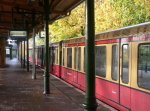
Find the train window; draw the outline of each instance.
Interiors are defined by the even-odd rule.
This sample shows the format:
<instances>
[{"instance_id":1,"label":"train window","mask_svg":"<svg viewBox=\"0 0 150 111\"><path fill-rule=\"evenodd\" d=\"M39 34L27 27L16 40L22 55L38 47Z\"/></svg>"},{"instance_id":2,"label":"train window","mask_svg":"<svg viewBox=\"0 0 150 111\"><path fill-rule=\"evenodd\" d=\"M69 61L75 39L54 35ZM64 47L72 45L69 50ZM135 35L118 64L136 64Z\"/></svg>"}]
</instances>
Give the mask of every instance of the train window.
<instances>
[{"instance_id":1,"label":"train window","mask_svg":"<svg viewBox=\"0 0 150 111\"><path fill-rule=\"evenodd\" d=\"M55 48L55 64L58 64L58 48Z\"/></svg>"},{"instance_id":2,"label":"train window","mask_svg":"<svg viewBox=\"0 0 150 111\"><path fill-rule=\"evenodd\" d=\"M104 46L96 46L95 49L95 74L102 77L106 77L106 47Z\"/></svg>"},{"instance_id":3,"label":"train window","mask_svg":"<svg viewBox=\"0 0 150 111\"><path fill-rule=\"evenodd\" d=\"M58 48L53 48L52 54L53 52L52 56L53 54L53 62L54 64L58 64Z\"/></svg>"},{"instance_id":4,"label":"train window","mask_svg":"<svg viewBox=\"0 0 150 111\"><path fill-rule=\"evenodd\" d=\"M52 48L52 64L55 64L55 50L56 49Z\"/></svg>"},{"instance_id":5,"label":"train window","mask_svg":"<svg viewBox=\"0 0 150 111\"><path fill-rule=\"evenodd\" d=\"M81 69L81 47L77 48L77 46L74 50L74 69L77 69L79 72Z\"/></svg>"},{"instance_id":6,"label":"train window","mask_svg":"<svg viewBox=\"0 0 150 111\"><path fill-rule=\"evenodd\" d=\"M122 61L122 77L121 75L122 81L123 83L128 84L129 80L129 45L128 44L124 44L122 47L122 58L123 56Z\"/></svg>"},{"instance_id":7,"label":"train window","mask_svg":"<svg viewBox=\"0 0 150 111\"><path fill-rule=\"evenodd\" d=\"M67 48L67 67L72 68L72 48Z\"/></svg>"},{"instance_id":8,"label":"train window","mask_svg":"<svg viewBox=\"0 0 150 111\"><path fill-rule=\"evenodd\" d=\"M112 79L116 81L117 80L118 70L118 46L117 45L113 45L112 48L112 61L111 74Z\"/></svg>"},{"instance_id":9,"label":"train window","mask_svg":"<svg viewBox=\"0 0 150 111\"><path fill-rule=\"evenodd\" d=\"M139 44L138 51L138 69L137 67L138 71L138 83L139 87L146 88L144 89L149 89L150 91L150 44L141 44L140 46Z\"/></svg>"},{"instance_id":10,"label":"train window","mask_svg":"<svg viewBox=\"0 0 150 111\"><path fill-rule=\"evenodd\" d=\"M65 66L65 48L63 48L63 54L62 61L62 65Z\"/></svg>"},{"instance_id":11,"label":"train window","mask_svg":"<svg viewBox=\"0 0 150 111\"><path fill-rule=\"evenodd\" d=\"M75 47L74 50L74 69L77 69L76 65L77 61L77 47Z\"/></svg>"},{"instance_id":12,"label":"train window","mask_svg":"<svg viewBox=\"0 0 150 111\"><path fill-rule=\"evenodd\" d=\"M78 50L78 69L80 72L81 68L81 47L79 47Z\"/></svg>"}]
</instances>

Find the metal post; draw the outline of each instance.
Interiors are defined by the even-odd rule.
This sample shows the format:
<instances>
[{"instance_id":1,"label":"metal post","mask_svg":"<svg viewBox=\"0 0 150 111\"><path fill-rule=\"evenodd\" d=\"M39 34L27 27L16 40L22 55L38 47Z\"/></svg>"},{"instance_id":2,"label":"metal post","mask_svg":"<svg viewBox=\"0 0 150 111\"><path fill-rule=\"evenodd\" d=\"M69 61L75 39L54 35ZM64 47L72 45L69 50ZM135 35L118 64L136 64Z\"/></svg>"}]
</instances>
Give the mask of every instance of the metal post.
<instances>
[{"instance_id":1,"label":"metal post","mask_svg":"<svg viewBox=\"0 0 150 111\"><path fill-rule=\"evenodd\" d=\"M33 41L33 46L32 50L33 48L32 53L32 67L33 65L32 70L32 79L36 79L36 71L35 58L35 29L33 27L33 33L32 37Z\"/></svg>"},{"instance_id":2,"label":"metal post","mask_svg":"<svg viewBox=\"0 0 150 111\"><path fill-rule=\"evenodd\" d=\"M26 46L27 50L26 48L27 56L27 72L29 72L29 49L28 51L29 47L29 39L28 41L29 37L28 30L27 31L27 48Z\"/></svg>"},{"instance_id":3,"label":"metal post","mask_svg":"<svg viewBox=\"0 0 150 111\"><path fill-rule=\"evenodd\" d=\"M85 53L86 59L85 57L86 65L86 90L85 101L83 105L84 106L84 110L87 111L96 111L97 107L97 104L95 94L95 49L94 51L95 43L94 44L95 39L94 18L94 0L86 0L86 41L85 39L86 45L86 55Z\"/></svg>"},{"instance_id":4,"label":"metal post","mask_svg":"<svg viewBox=\"0 0 150 111\"><path fill-rule=\"evenodd\" d=\"M33 32L32 36L33 42L33 46L32 50L33 48L32 53L32 63L33 61L32 65L33 63L32 67L33 65L32 72L32 79L36 79L36 71L35 58L35 27L34 29L35 25L35 13L33 13L32 16L32 22Z\"/></svg>"},{"instance_id":5,"label":"metal post","mask_svg":"<svg viewBox=\"0 0 150 111\"><path fill-rule=\"evenodd\" d=\"M23 64L23 68L25 68L25 39L24 41L24 59Z\"/></svg>"},{"instance_id":6,"label":"metal post","mask_svg":"<svg viewBox=\"0 0 150 111\"><path fill-rule=\"evenodd\" d=\"M49 8L50 10L49 5L49 0L44 0L44 11L45 19L44 17L45 27L46 34L45 43L45 66L44 81L44 92L42 93L46 94L49 94L50 93L49 84L49 25L48 27L49 23Z\"/></svg>"},{"instance_id":7,"label":"metal post","mask_svg":"<svg viewBox=\"0 0 150 111\"><path fill-rule=\"evenodd\" d=\"M22 41L20 46L21 48L21 52L20 56L21 60L20 58L21 64L21 68L22 66Z\"/></svg>"},{"instance_id":8,"label":"metal post","mask_svg":"<svg viewBox=\"0 0 150 111\"><path fill-rule=\"evenodd\" d=\"M20 47L19 49L20 45L18 42L17 44L18 52L17 50L18 54L18 61L20 59L19 56L20 55L19 51Z\"/></svg>"}]
</instances>

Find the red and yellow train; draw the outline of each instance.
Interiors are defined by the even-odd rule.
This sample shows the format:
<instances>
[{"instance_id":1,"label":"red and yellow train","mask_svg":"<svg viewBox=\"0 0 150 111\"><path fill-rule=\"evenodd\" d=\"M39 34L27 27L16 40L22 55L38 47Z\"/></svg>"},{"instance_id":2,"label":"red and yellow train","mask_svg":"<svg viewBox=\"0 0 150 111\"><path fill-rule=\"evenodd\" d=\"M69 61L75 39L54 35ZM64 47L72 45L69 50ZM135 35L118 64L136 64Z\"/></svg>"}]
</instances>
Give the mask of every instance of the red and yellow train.
<instances>
[{"instance_id":1,"label":"red and yellow train","mask_svg":"<svg viewBox=\"0 0 150 111\"><path fill-rule=\"evenodd\" d=\"M124 111L130 110L135 111L150 111L150 23L145 23L134 26L127 27L112 31L110 31L98 34L95 37L95 56L96 90L96 98L110 105L119 110ZM62 41L57 43L50 44L50 64L51 64L50 68L51 74L52 74L62 79L80 89L85 91L85 37L80 37ZM44 46L40 46L36 48L36 64L43 68L44 62ZM32 55L29 60L32 61ZM30 53L33 51L30 49Z\"/></svg>"}]
</instances>

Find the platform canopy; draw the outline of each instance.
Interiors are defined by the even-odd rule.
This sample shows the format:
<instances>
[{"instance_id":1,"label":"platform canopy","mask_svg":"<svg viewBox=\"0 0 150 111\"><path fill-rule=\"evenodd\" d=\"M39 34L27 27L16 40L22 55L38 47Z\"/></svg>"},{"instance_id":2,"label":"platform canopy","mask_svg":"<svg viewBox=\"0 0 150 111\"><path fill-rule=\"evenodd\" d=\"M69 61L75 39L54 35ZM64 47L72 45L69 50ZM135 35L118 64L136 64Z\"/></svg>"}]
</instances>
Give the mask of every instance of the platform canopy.
<instances>
[{"instance_id":1,"label":"platform canopy","mask_svg":"<svg viewBox=\"0 0 150 111\"><path fill-rule=\"evenodd\" d=\"M44 14L43 4L43 0L0 0L0 37L7 37L10 30L14 30L14 29L18 30L22 30L25 29L26 25L27 22L28 24L28 29L32 29L32 17L34 12L35 14L35 22L37 26L37 27L41 27L43 24ZM50 13L49 15L50 19L50 23L51 23L56 20L66 16L70 13L70 11L82 2L84 1L82 0L49 0L50 2L50 10L49 8Z\"/></svg>"}]
</instances>

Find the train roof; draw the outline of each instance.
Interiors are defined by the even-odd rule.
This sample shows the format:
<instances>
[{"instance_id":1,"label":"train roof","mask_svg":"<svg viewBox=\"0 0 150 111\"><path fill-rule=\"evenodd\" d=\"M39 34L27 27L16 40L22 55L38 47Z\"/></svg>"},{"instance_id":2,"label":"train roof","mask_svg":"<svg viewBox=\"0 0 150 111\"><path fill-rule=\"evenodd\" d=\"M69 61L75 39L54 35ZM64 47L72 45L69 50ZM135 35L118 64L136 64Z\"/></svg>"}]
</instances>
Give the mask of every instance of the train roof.
<instances>
[{"instance_id":1,"label":"train roof","mask_svg":"<svg viewBox=\"0 0 150 111\"><path fill-rule=\"evenodd\" d=\"M150 32L150 22L145 22L147 23L143 23L135 25L122 28L120 28L115 30L107 31L102 33L96 34L96 38L94 39L99 40L108 39L121 38L133 36L136 36L144 34L149 34Z\"/></svg>"},{"instance_id":2,"label":"train roof","mask_svg":"<svg viewBox=\"0 0 150 111\"><path fill-rule=\"evenodd\" d=\"M132 36L136 36L144 34L150 34L150 22L147 22L143 23L131 26L121 28L114 30L104 32L96 34L95 36L95 40L97 41L100 40L111 39L128 37ZM69 40L65 40L62 42L66 44L69 43L78 43L85 42L85 37L75 37L77 38L67 39Z\"/></svg>"},{"instance_id":3,"label":"train roof","mask_svg":"<svg viewBox=\"0 0 150 111\"><path fill-rule=\"evenodd\" d=\"M61 40L60 42L55 42L48 45L51 47L58 47L62 42Z\"/></svg>"},{"instance_id":4,"label":"train roof","mask_svg":"<svg viewBox=\"0 0 150 111\"><path fill-rule=\"evenodd\" d=\"M144 26L150 25L150 22L147 22L143 23L134 25L121 28L115 30L107 31L100 33L98 34L101 34L111 32L123 30L131 29Z\"/></svg>"}]
</instances>

